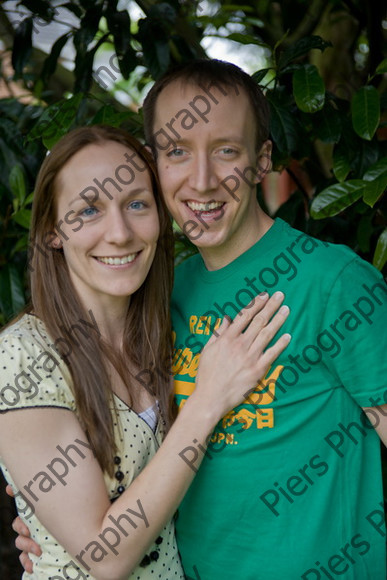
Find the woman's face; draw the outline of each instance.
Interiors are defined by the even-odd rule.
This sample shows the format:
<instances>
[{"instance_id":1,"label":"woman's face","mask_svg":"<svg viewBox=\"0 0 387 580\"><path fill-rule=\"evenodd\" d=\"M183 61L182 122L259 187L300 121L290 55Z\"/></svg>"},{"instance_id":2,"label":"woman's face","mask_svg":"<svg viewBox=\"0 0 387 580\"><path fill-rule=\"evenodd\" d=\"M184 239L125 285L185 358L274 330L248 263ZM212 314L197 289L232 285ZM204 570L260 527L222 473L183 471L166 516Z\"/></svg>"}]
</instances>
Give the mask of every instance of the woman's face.
<instances>
[{"instance_id":1,"label":"woman's face","mask_svg":"<svg viewBox=\"0 0 387 580\"><path fill-rule=\"evenodd\" d=\"M71 279L85 308L89 309L99 304L108 306L112 301L121 298L124 303L141 286L149 272L155 253L159 232L159 219L149 171L145 163L134 151L114 141L107 141L103 143L88 145L74 155L62 169L58 175L56 183L56 218L55 231L57 235L53 245L62 245Z\"/></svg>"}]
</instances>

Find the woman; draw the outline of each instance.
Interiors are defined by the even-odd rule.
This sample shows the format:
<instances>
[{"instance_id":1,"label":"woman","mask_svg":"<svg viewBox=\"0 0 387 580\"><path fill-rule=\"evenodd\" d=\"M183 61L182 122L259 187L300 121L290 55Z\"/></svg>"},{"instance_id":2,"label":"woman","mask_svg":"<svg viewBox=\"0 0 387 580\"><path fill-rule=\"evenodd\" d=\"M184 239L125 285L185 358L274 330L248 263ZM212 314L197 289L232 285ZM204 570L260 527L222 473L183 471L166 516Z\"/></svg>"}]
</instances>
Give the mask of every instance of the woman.
<instances>
[{"instance_id":1,"label":"woman","mask_svg":"<svg viewBox=\"0 0 387 580\"><path fill-rule=\"evenodd\" d=\"M143 370L156 368L171 355L168 305L172 276L170 223L160 193L151 159L137 141L119 129L99 126L73 130L57 144L45 160L37 178L31 228L31 308L0 335L0 358L4 379L0 394L0 463L8 481L14 486L19 513L29 525L33 539L43 548L42 556L34 558L34 573L24 578L90 578L107 579L184 578L174 537L173 516L195 473L180 454L194 442L202 451L217 422L244 397L289 342L289 335L283 335L272 347L263 352L286 318L288 307L279 308L281 300L260 296L232 325L227 318L202 352L195 390L171 427L170 381L161 373L155 373L153 389L144 389L135 376Z\"/></svg>"}]
</instances>

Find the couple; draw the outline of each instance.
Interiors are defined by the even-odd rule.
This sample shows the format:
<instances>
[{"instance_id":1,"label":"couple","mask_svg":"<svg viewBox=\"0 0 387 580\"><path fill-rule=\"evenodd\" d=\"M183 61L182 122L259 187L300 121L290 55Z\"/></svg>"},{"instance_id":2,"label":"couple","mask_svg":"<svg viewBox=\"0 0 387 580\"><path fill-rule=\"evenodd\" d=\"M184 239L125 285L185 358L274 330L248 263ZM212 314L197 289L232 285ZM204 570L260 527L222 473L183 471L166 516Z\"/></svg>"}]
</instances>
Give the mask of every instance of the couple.
<instances>
[{"instance_id":1,"label":"couple","mask_svg":"<svg viewBox=\"0 0 387 580\"><path fill-rule=\"evenodd\" d=\"M386 443L386 289L379 273L346 248L319 242L266 215L256 202L255 185L270 166L267 103L250 77L232 65L212 60L186 64L157 81L144 103L146 139L152 148L166 206L180 227L201 252L178 267L172 300L175 388L179 412L174 424L168 398L169 389L163 369L170 353L168 315L170 226L148 155L129 137L112 128L80 129L62 139L44 163L37 184L31 240L52 247L47 259L37 252L31 273L33 309L2 335L0 354L5 379L15 390L13 413L1 399L0 456L7 479L15 483L20 514L29 509L31 534L43 548L42 556L33 556L35 578L141 578L183 578L171 520L180 503L176 526L179 552L186 577L210 580L237 578L283 580L333 578L385 580L385 550L379 441L376 431ZM65 351L63 337L71 327L80 347ZM150 379L142 388L137 378L151 368ZM39 384L38 395L31 399L30 378ZM282 306L283 290L292 315ZM130 158L136 179L126 168ZM278 330L280 338L266 349Z\"/></svg>"}]
</instances>

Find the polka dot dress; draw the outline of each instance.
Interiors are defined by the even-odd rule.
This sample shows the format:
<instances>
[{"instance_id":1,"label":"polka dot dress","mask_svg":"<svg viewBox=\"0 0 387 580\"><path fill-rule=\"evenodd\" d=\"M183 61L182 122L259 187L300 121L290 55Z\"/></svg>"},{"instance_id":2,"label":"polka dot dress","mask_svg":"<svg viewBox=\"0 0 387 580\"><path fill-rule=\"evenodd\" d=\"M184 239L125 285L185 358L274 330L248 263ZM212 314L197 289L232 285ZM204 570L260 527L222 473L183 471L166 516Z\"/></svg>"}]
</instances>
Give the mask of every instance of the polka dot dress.
<instances>
[{"instance_id":1,"label":"polka dot dress","mask_svg":"<svg viewBox=\"0 0 387 580\"><path fill-rule=\"evenodd\" d=\"M56 351L53 342L48 336L43 323L36 316L24 315L21 319L3 332L0 336L0 366L1 372L0 393L0 412L18 409L37 407L54 407L68 409L76 413L76 405L71 389L71 378L67 367ZM149 462L156 452L162 440L162 432L159 424L154 432L146 421L128 407L125 403L115 396L114 431L118 449L115 474L119 470L119 478L104 475L107 491L112 501L119 496L118 487L127 488L133 480ZM23 573L23 580L31 579L48 580L83 579L92 580L86 569L66 551L44 527L35 516L33 500L26 494L16 494L16 502L19 513L29 527L32 537L42 548L42 557L31 555L34 565L34 574ZM144 567L138 566L129 577L132 580L161 579L165 580L184 579L176 544L173 521L169 521L154 544L147 553L153 555L151 561ZM0 457L0 466L8 482L16 488L8 471ZM85 564L92 564L91 551L82 555ZM130 532L130 524L124 519L119 523ZM141 521L137 517L136 524Z\"/></svg>"}]
</instances>

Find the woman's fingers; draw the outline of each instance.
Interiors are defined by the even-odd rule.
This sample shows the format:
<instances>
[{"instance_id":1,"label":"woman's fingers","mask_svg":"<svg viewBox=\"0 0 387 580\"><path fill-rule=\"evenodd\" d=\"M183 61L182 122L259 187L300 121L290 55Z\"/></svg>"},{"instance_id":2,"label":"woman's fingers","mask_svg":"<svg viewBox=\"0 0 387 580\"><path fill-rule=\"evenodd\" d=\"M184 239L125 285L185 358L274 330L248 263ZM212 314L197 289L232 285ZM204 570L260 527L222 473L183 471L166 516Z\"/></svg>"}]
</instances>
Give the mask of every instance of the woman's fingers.
<instances>
[{"instance_id":1,"label":"woman's fingers","mask_svg":"<svg viewBox=\"0 0 387 580\"><path fill-rule=\"evenodd\" d=\"M260 358L260 363L264 368L268 368L278 357L285 349L291 341L291 335L288 333L284 333L274 344L274 345L267 349L263 352Z\"/></svg>"},{"instance_id":2,"label":"woman's fingers","mask_svg":"<svg viewBox=\"0 0 387 580\"><path fill-rule=\"evenodd\" d=\"M280 329L285 322L288 316L290 311L288 306L284 305L283 304L268 323L263 327L256 329L254 327L254 321L251 323L252 329L248 329L252 336L252 341L250 347L257 351L258 355L264 350Z\"/></svg>"},{"instance_id":3,"label":"woman's fingers","mask_svg":"<svg viewBox=\"0 0 387 580\"><path fill-rule=\"evenodd\" d=\"M221 324L218 328L218 329L214 330L207 344L210 345L215 342L217 338L221 336L225 331L232 323L231 318L226 315L223 319Z\"/></svg>"},{"instance_id":4,"label":"woman's fingers","mask_svg":"<svg viewBox=\"0 0 387 580\"><path fill-rule=\"evenodd\" d=\"M281 292L276 292L267 302L264 307L256 314L255 314L246 330L244 332L245 339L254 342L257 337L265 328L265 335L267 330L272 328L270 321L279 310L284 299L284 294ZM282 325L284 321L283 317L276 318L276 324L281 321L277 329ZM286 307L288 314L288 307Z\"/></svg>"},{"instance_id":5,"label":"woman's fingers","mask_svg":"<svg viewBox=\"0 0 387 580\"><path fill-rule=\"evenodd\" d=\"M260 312L264 310L269 299L269 295L265 292L258 295L244 308L236 315L231 324L227 332L231 338L235 337L239 335L246 329L253 319Z\"/></svg>"}]
</instances>

